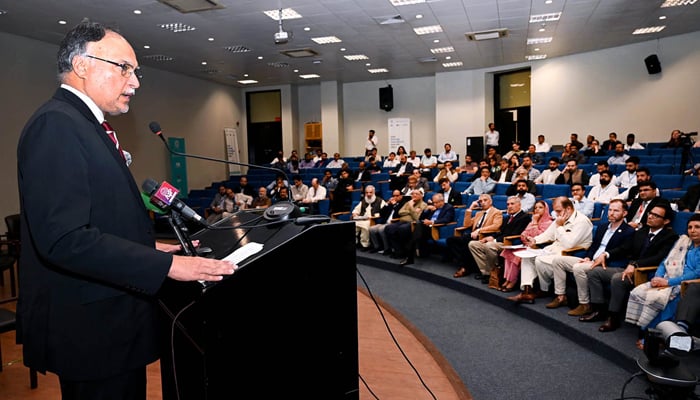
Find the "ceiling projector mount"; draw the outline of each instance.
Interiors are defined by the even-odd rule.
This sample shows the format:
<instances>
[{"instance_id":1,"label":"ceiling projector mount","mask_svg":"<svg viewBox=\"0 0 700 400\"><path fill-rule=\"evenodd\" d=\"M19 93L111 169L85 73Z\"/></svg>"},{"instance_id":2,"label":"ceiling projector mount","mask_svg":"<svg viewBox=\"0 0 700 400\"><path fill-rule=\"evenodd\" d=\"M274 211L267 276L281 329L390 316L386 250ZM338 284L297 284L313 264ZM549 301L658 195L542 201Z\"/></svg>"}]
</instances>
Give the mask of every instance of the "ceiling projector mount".
<instances>
[{"instance_id":1,"label":"ceiling projector mount","mask_svg":"<svg viewBox=\"0 0 700 400\"><path fill-rule=\"evenodd\" d=\"M291 35L283 30L282 21L282 10L280 7L279 12L278 22L279 26L279 31L274 34L274 40L275 44L284 44L288 43L289 40Z\"/></svg>"}]
</instances>

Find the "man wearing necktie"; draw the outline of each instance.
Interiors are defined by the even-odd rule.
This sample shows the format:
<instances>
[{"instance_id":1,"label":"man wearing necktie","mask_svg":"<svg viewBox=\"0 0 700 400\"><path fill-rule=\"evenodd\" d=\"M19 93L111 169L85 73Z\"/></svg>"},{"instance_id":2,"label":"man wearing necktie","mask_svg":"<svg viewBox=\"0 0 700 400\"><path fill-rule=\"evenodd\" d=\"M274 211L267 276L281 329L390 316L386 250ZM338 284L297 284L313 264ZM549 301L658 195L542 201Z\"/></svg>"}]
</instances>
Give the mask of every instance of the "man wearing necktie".
<instances>
[{"instance_id":1,"label":"man wearing necktie","mask_svg":"<svg viewBox=\"0 0 700 400\"><path fill-rule=\"evenodd\" d=\"M655 206L662 203L668 204L668 200L662 198L657 196L656 191L657 185L652 181L646 181L638 184L639 196L633 200L630 205L628 214L626 219L629 225L636 229L642 227L647 219L648 212Z\"/></svg>"},{"instance_id":2,"label":"man wearing necktie","mask_svg":"<svg viewBox=\"0 0 700 400\"><path fill-rule=\"evenodd\" d=\"M102 126L106 114L119 115L129 111L129 102L139 86L140 71L134 50L122 35L98 23L85 20L66 34L59 47L57 61L60 86L49 101L40 107L28 121L18 142L17 163L20 201L22 251L19 263L20 270L17 341L23 343L23 364L41 372L50 372L58 375L62 399L146 399L146 366L159 358L158 306L155 296L166 278L182 281L218 281L233 273L235 266L227 262L208 258L173 255L181 249L179 245L157 243L153 235L153 226L139 189L126 165L124 155ZM46 193L51 193L51 201L46 203Z\"/></svg>"},{"instance_id":3,"label":"man wearing necktie","mask_svg":"<svg viewBox=\"0 0 700 400\"><path fill-rule=\"evenodd\" d=\"M445 202L443 195L439 193L435 193L432 197L431 203L423 210L417 222L415 223L411 239L407 245L406 257L399 264L403 266L409 264L413 264L416 251L423 257L426 253L426 245L425 241L431 236L431 231L434 225L443 225L454 221L455 217L454 207L450 204Z\"/></svg>"},{"instance_id":4,"label":"man wearing necktie","mask_svg":"<svg viewBox=\"0 0 700 400\"><path fill-rule=\"evenodd\" d=\"M598 328L602 333L616 330L621 324L630 291L634 288L634 272L637 267L655 266L659 265L667 255L678 238L678 234L673 231L669 226L675 214L668 203L662 203L652 207L647 213L646 223L634 233L631 240L625 241L622 246L609 248L594 260L594 267L587 274L592 312L579 318L581 322L606 321ZM608 265L608 260L617 260L622 258L626 260L626 266ZM609 285L610 299L605 296Z\"/></svg>"}]
</instances>

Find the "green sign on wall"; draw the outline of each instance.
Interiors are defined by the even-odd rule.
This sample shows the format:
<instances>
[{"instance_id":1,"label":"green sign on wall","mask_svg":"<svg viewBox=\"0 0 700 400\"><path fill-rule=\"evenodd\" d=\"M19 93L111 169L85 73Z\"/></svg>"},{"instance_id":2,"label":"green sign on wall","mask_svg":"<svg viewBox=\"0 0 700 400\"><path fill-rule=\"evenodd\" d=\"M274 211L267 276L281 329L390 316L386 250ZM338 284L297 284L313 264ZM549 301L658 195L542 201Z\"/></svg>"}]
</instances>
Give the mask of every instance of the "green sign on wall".
<instances>
[{"instance_id":1,"label":"green sign on wall","mask_svg":"<svg viewBox=\"0 0 700 400\"><path fill-rule=\"evenodd\" d=\"M170 183L178 189L179 191L178 197L187 197L188 191L187 178L186 161L184 156L172 154L170 155L171 175ZM168 145L174 152L185 153L185 142L184 138L178 138L170 137L168 140Z\"/></svg>"}]
</instances>

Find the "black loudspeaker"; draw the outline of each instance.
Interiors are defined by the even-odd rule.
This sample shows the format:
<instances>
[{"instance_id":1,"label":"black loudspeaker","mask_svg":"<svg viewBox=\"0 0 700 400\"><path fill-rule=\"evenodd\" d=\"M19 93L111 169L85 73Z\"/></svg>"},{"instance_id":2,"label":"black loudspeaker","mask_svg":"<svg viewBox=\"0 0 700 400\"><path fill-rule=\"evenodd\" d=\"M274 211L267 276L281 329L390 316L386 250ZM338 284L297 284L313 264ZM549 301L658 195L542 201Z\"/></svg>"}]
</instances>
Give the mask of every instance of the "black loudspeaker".
<instances>
[{"instance_id":1,"label":"black loudspeaker","mask_svg":"<svg viewBox=\"0 0 700 400\"><path fill-rule=\"evenodd\" d=\"M393 89L390 84L386 87L379 88L379 100L380 108L388 112L393 109Z\"/></svg>"},{"instance_id":2,"label":"black loudspeaker","mask_svg":"<svg viewBox=\"0 0 700 400\"><path fill-rule=\"evenodd\" d=\"M658 56L656 54L652 54L645 58L644 60L647 70L649 74L656 74L661 72L662 70Z\"/></svg>"}]
</instances>

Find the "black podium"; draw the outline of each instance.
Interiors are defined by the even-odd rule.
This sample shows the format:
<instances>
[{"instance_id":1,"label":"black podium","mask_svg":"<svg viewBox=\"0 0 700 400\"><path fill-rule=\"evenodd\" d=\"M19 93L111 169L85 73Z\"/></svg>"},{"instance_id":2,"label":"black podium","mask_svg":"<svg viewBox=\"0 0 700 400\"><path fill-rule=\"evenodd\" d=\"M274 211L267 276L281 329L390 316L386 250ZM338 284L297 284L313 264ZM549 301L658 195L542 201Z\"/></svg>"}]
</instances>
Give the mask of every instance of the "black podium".
<instances>
[{"instance_id":1,"label":"black podium","mask_svg":"<svg viewBox=\"0 0 700 400\"><path fill-rule=\"evenodd\" d=\"M221 259L247 243L261 243L264 249L240 262L240 270L224 280L207 286L194 282L166 281L160 294L163 334L162 377L164 400L271 399L297 398L312 399L359 399L358 376L357 297L354 224L350 222L315 223L299 225L292 219L275 223L268 222L258 213L241 212L217 224L214 230L202 230L191 237L200 240L200 246L211 247L214 258Z\"/></svg>"}]
</instances>

